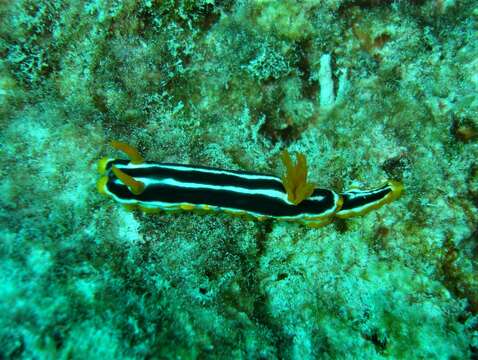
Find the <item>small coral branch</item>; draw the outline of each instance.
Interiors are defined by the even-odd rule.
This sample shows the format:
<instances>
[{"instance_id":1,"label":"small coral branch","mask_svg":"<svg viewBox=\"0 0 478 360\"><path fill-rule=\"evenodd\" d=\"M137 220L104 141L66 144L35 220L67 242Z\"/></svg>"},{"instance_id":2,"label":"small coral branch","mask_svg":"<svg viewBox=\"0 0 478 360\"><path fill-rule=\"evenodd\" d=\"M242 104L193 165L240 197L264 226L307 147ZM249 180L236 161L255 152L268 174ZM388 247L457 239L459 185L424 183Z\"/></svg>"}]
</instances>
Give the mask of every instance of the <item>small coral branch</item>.
<instances>
[{"instance_id":1,"label":"small coral branch","mask_svg":"<svg viewBox=\"0 0 478 360\"><path fill-rule=\"evenodd\" d=\"M331 109L343 99L348 89L347 73L346 69L340 69L341 73L338 80L338 87L336 96L334 93L334 83L332 75L331 60L330 54L323 54L320 59L319 79L320 89L320 97L319 99L320 109L326 111Z\"/></svg>"}]
</instances>

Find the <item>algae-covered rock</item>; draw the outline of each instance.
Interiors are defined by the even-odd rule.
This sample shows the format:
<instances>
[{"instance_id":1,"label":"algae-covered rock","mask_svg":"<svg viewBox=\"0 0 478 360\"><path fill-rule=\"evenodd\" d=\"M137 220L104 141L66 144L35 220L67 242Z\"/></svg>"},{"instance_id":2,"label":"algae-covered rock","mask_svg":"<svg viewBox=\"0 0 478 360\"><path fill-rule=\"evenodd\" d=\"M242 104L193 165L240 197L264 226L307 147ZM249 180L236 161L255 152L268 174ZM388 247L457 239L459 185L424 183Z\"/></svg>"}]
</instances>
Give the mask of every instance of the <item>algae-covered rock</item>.
<instances>
[{"instance_id":1,"label":"algae-covered rock","mask_svg":"<svg viewBox=\"0 0 478 360\"><path fill-rule=\"evenodd\" d=\"M478 172L478 73L477 10L476 1L276 0L180 0L76 1L19 0L0 2L0 122L1 128L0 243L0 359L94 358L221 359L466 359L478 356L478 280L477 276ZM153 215L127 209L96 191L98 159L126 157L109 145L112 139L133 145L148 160L284 175L279 156L283 150L306 154L309 182L340 192L354 187L371 189L388 179L403 182L405 190L400 199L363 217L336 220L322 228L312 229L293 222L257 221L224 213L168 212Z\"/></svg>"}]
</instances>

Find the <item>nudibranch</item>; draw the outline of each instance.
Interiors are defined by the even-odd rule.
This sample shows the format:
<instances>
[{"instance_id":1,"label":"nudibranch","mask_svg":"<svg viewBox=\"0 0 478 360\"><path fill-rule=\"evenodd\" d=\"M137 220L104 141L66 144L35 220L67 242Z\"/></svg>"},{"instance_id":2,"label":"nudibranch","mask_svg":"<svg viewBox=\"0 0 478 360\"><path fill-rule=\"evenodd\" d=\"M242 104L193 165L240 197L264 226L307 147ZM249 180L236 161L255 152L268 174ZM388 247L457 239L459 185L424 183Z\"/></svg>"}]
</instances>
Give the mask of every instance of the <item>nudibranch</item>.
<instances>
[{"instance_id":1,"label":"nudibranch","mask_svg":"<svg viewBox=\"0 0 478 360\"><path fill-rule=\"evenodd\" d=\"M235 170L229 170L199 166L145 161L137 150L124 143L113 141L112 146L126 154L130 160L103 158L98 162L98 170L102 176L97 183L97 188L100 193L109 196L129 209L137 208L146 212L189 210L208 211L220 211L234 215L247 216L260 220L273 219L298 222L313 227L319 227L327 224L335 218L344 218L363 215L397 199L403 190L403 186L399 181L389 180L380 187L366 190L354 189L340 193L327 189L317 188L311 183L307 182L307 163L304 155L297 154L297 164L294 165L287 151L282 152L282 160L286 168L286 175L281 178L271 175Z\"/></svg>"}]
</instances>

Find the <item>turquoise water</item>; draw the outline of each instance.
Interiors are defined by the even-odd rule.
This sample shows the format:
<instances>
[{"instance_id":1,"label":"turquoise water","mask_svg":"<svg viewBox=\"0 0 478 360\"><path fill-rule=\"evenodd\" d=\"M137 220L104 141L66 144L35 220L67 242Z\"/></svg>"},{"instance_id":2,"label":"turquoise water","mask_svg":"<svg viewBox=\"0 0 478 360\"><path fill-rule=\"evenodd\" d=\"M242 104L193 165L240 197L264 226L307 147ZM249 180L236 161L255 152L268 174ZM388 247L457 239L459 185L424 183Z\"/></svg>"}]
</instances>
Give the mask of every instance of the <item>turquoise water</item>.
<instances>
[{"instance_id":1,"label":"turquoise water","mask_svg":"<svg viewBox=\"0 0 478 360\"><path fill-rule=\"evenodd\" d=\"M478 357L477 323L478 301L477 255L478 193L478 81L477 2L470 0L397 1L293 0L61 1L19 1L0 2L0 107L2 164L0 238L0 359L469 359ZM123 141L137 148L149 160L249 171L283 176L282 150L306 154L310 181L318 186L339 192L355 187L374 188L389 178L404 183L405 192L398 200L364 216L338 220L318 229L292 222L258 221L219 213L171 212L153 215L127 209L96 191L97 161L104 156L126 158L109 144L111 140Z\"/></svg>"}]
</instances>

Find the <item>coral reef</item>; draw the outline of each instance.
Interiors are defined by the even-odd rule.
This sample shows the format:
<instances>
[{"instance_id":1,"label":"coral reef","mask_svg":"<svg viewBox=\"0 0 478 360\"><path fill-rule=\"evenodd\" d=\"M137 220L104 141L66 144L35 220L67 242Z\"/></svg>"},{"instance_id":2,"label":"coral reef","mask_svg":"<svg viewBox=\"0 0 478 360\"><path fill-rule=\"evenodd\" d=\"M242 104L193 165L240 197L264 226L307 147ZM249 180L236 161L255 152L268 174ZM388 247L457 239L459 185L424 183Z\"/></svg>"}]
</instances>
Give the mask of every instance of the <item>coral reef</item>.
<instances>
[{"instance_id":1,"label":"coral reef","mask_svg":"<svg viewBox=\"0 0 478 360\"><path fill-rule=\"evenodd\" d=\"M77 1L19 0L0 2L0 112L3 180L0 184L0 359L79 358L345 359L419 358L462 359L478 357L478 142L478 43L476 39L478 12L476 1L278 0L93 0ZM97 159L112 154L108 144L113 139L135 145L147 159L282 174L281 150L306 154L310 182L340 191L355 185L373 186L387 178L403 180L405 192L401 199L364 217L336 221L325 228L311 229L295 224L251 221L220 215L173 214L153 215L129 212L95 192Z\"/></svg>"}]
</instances>

